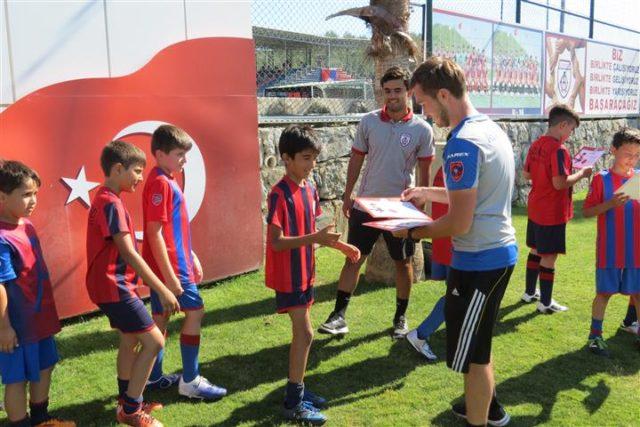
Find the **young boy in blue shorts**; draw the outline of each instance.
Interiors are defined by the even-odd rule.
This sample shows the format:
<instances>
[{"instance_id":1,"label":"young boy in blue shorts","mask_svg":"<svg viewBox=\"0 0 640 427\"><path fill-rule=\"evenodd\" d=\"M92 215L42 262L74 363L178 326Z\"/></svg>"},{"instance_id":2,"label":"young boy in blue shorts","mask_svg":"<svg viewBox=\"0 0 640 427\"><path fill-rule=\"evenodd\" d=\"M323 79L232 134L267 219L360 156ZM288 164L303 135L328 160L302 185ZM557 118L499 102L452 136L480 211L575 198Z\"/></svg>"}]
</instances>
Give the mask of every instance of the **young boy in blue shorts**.
<instances>
[{"instance_id":1,"label":"young boy in blue shorts","mask_svg":"<svg viewBox=\"0 0 640 427\"><path fill-rule=\"evenodd\" d=\"M204 315L204 304L196 286L202 279L202 270L199 260L192 250L189 219L186 206L186 199L174 176L181 173L186 162L186 156L192 145L191 139L183 130L171 125L163 125L154 131L151 141L151 150L156 162L146 181L143 193L143 206L144 238L142 256L156 275L162 279L177 298L185 317L181 330L180 341L183 369L182 375L173 374L165 375L162 368L164 352L160 350L146 388L165 389L179 382L179 394L191 398L214 401L226 396L226 389L213 385L205 378L199 375L198 357L200 344L201 321ZM164 311L157 293L151 290L151 301L153 319L162 333L166 334L169 313Z\"/></svg>"},{"instance_id":2,"label":"young boy in blue shorts","mask_svg":"<svg viewBox=\"0 0 640 427\"><path fill-rule=\"evenodd\" d=\"M0 375L5 386L4 402L10 426L76 426L73 422L54 419L48 413L49 394L52 372L59 358L53 336L61 330L48 272L42 253L38 237L33 224L28 220L36 206L36 196L41 183L38 173L18 161L0 161ZM29 406L30 418L27 413L27 383L29 383Z\"/></svg>"},{"instance_id":3,"label":"young boy in blue shorts","mask_svg":"<svg viewBox=\"0 0 640 427\"><path fill-rule=\"evenodd\" d=\"M308 179L314 167L321 147L312 129L307 126L291 125L282 132L279 142L279 152L285 164L286 174L271 190L268 196L268 204L265 279L266 286L275 290L277 313L288 313L292 324L292 339L289 355L289 372L284 404L284 416L290 420L319 425L325 423L326 417L319 411L327 401L305 389L303 381L313 336L313 331L310 318L310 308L314 301L314 288L315 266L314 245L318 244L333 247L343 252L351 262L357 262L361 256L357 247L338 241L340 234L331 232L332 225L316 231L316 219L321 213L318 194Z\"/></svg>"},{"instance_id":4,"label":"young boy in blue shorts","mask_svg":"<svg viewBox=\"0 0 640 427\"><path fill-rule=\"evenodd\" d=\"M631 128L623 128L614 134L612 143L611 152L614 158L614 163L610 170L600 172L594 177L584 204L583 213L585 217L597 216L596 281L596 294L592 306L591 331L588 338L588 349L599 355L608 355L607 345L602 337L604 315L610 296L618 293L631 296L635 303L636 312L640 312L640 234L640 201L631 199L626 195L616 192L628 179L639 173L640 169L634 169L640 159L640 130Z\"/></svg>"},{"instance_id":5,"label":"young boy in blue shorts","mask_svg":"<svg viewBox=\"0 0 640 427\"><path fill-rule=\"evenodd\" d=\"M117 361L118 389L117 422L133 426L163 426L149 413L162 405L143 402L143 391L156 357L164 345L164 337L153 321L137 293L138 275L157 293L166 313L178 312L179 306L175 296L160 280L137 252L134 228L130 217L120 197L121 192L134 192L136 187L143 179L142 175L146 161L144 153L137 147L122 141L113 141L104 147L100 160L102 169L106 177L104 183L97 191L89 211L87 235L87 268L86 283L89 297L109 319L111 327L118 330L120 339Z\"/></svg>"}]
</instances>

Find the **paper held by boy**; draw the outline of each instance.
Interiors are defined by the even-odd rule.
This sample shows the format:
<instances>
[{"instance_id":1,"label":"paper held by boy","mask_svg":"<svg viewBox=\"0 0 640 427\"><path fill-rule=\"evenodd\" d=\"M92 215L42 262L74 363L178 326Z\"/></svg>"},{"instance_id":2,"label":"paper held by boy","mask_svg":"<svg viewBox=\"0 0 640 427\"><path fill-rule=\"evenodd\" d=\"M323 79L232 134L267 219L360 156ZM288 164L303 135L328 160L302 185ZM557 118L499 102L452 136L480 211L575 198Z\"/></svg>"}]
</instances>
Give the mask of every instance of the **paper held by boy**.
<instances>
[{"instance_id":1,"label":"paper held by boy","mask_svg":"<svg viewBox=\"0 0 640 427\"><path fill-rule=\"evenodd\" d=\"M372 217L377 220L364 223L363 225L387 231L394 231L422 226L433 221L430 217L414 206L411 202L405 201L401 201L400 198L385 198L361 197L355 199L355 203Z\"/></svg>"},{"instance_id":2,"label":"paper held by boy","mask_svg":"<svg viewBox=\"0 0 640 427\"><path fill-rule=\"evenodd\" d=\"M621 193L626 195L630 197L630 199L636 200L640 200L640 173L636 173L634 176L629 179L621 186L620 186L616 192L617 195Z\"/></svg>"},{"instance_id":3,"label":"paper held by boy","mask_svg":"<svg viewBox=\"0 0 640 427\"><path fill-rule=\"evenodd\" d=\"M572 166L577 169L580 169L588 167L593 167L598 160L606 153L605 149L589 147L583 147L576 155L572 160Z\"/></svg>"}]
</instances>

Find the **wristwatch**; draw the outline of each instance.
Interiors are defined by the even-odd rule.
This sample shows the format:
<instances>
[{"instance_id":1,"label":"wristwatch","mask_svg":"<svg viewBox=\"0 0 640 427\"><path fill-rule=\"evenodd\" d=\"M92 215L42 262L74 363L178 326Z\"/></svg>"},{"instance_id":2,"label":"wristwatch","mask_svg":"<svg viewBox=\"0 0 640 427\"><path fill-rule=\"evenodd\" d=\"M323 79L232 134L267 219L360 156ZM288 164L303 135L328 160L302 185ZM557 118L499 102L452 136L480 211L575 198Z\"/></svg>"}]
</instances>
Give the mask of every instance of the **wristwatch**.
<instances>
[{"instance_id":1,"label":"wristwatch","mask_svg":"<svg viewBox=\"0 0 640 427\"><path fill-rule=\"evenodd\" d=\"M416 242L420 241L420 239L413 236L412 233L413 231L417 229L417 227L413 227L415 228L409 228L407 234L408 239L413 241Z\"/></svg>"}]
</instances>

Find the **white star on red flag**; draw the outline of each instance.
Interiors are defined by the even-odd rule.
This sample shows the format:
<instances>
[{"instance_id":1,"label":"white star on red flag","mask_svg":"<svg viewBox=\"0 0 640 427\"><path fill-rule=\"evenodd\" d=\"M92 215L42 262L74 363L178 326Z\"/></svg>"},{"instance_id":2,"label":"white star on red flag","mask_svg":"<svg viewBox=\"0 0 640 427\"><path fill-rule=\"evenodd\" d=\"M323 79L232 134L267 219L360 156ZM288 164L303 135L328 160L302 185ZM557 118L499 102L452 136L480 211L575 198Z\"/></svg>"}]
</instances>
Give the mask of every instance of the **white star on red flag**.
<instances>
[{"instance_id":1,"label":"white star on red flag","mask_svg":"<svg viewBox=\"0 0 640 427\"><path fill-rule=\"evenodd\" d=\"M62 179L68 188L71 190L65 204L66 205L79 198L86 207L89 207L91 202L89 192L100 184L96 182L87 181L85 167L82 166L75 179L62 177Z\"/></svg>"}]
</instances>

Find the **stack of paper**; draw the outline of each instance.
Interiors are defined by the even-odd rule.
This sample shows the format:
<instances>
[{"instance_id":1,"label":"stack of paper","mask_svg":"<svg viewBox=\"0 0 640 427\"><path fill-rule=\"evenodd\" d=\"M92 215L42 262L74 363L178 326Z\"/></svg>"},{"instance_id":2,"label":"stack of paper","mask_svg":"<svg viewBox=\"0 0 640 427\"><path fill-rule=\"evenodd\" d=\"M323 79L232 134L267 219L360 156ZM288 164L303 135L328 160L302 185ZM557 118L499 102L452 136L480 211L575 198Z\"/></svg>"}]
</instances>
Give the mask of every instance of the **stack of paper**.
<instances>
[{"instance_id":1,"label":"stack of paper","mask_svg":"<svg viewBox=\"0 0 640 427\"><path fill-rule=\"evenodd\" d=\"M432 221L430 217L415 207L412 203L400 200L400 198L356 198L355 202L372 217L383 220L367 222L362 225L389 231L394 231L422 226Z\"/></svg>"},{"instance_id":2,"label":"stack of paper","mask_svg":"<svg viewBox=\"0 0 640 427\"><path fill-rule=\"evenodd\" d=\"M621 193L629 196L633 200L640 200L640 174L636 174L626 181L616 192L617 195Z\"/></svg>"}]
</instances>

